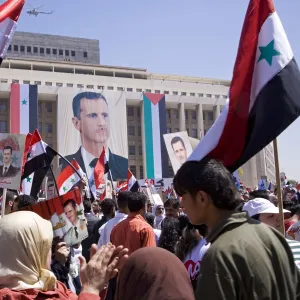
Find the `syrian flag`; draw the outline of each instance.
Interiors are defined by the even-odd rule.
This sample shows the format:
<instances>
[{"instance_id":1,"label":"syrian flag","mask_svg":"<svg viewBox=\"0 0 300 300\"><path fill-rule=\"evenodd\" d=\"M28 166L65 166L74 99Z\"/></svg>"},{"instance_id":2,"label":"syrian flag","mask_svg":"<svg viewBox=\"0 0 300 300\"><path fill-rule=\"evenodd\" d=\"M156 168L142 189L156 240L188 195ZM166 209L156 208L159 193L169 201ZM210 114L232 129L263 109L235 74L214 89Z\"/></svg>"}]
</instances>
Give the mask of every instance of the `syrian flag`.
<instances>
[{"instance_id":1,"label":"syrian flag","mask_svg":"<svg viewBox=\"0 0 300 300\"><path fill-rule=\"evenodd\" d=\"M38 198L38 194L41 186L46 174L48 171L53 159L58 153L50 147L44 142L42 140L38 130L35 130L29 143L31 144L25 146L25 149L28 148L28 152L27 159L24 166L24 170L21 179L22 190L23 194L29 195L36 199Z\"/></svg>"},{"instance_id":2,"label":"syrian flag","mask_svg":"<svg viewBox=\"0 0 300 300\"><path fill-rule=\"evenodd\" d=\"M139 184L137 180L130 170L128 170L127 181L127 183L128 191L135 192L137 192L138 191L140 186L139 185Z\"/></svg>"},{"instance_id":3,"label":"syrian flag","mask_svg":"<svg viewBox=\"0 0 300 300\"><path fill-rule=\"evenodd\" d=\"M9 46L13 38L17 26L17 22L19 18L26 0L9 0L5 2L0 6L0 65L5 57L5 56Z\"/></svg>"},{"instance_id":4,"label":"syrian flag","mask_svg":"<svg viewBox=\"0 0 300 300\"><path fill-rule=\"evenodd\" d=\"M201 141L188 159L190 161L198 161L207 156L220 159L232 173L271 142L287 128L291 123L297 119L300 113L300 74L291 48L284 30L276 11L272 0L251 0L246 15L242 32L229 95L230 100L224 108L221 114L207 134Z\"/></svg>"},{"instance_id":5,"label":"syrian flag","mask_svg":"<svg viewBox=\"0 0 300 300\"><path fill-rule=\"evenodd\" d=\"M69 165L65 168L63 170L59 175L57 178L57 184L59 192L59 195L62 195L66 193L71 190L72 187L79 182L84 175L83 171L82 170L75 159L71 161L71 163L74 168L73 168ZM80 176L78 174L79 172Z\"/></svg>"}]
</instances>

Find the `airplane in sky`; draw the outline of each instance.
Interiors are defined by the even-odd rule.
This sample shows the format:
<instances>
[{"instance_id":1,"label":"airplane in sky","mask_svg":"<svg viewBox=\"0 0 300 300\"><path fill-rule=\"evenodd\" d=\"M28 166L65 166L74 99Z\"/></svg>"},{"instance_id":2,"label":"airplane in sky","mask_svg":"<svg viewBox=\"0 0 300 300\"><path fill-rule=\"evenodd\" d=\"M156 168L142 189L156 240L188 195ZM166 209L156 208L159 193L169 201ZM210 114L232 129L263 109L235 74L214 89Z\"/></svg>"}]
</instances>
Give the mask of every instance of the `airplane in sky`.
<instances>
[{"instance_id":1,"label":"airplane in sky","mask_svg":"<svg viewBox=\"0 0 300 300\"><path fill-rule=\"evenodd\" d=\"M53 14L54 11L53 10L49 12L39 10L40 6L39 8L35 8L33 9L27 10L27 14L30 15L37 17L40 14L49 14L47 15Z\"/></svg>"}]
</instances>

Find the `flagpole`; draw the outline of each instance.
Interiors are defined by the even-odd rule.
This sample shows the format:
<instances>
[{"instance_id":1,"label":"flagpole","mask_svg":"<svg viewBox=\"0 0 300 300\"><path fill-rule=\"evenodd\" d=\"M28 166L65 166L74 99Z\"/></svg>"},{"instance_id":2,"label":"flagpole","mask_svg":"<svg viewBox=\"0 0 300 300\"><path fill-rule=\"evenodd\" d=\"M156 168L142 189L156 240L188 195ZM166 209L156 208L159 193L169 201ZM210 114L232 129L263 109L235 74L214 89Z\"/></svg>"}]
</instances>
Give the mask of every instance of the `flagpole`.
<instances>
[{"instance_id":1,"label":"flagpole","mask_svg":"<svg viewBox=\"0 0 300 300\"><path fill-rule=\"evenodd\" d=\"M280 173L279 160L278 149L277 140L276 138L273 140L274 154L275 165L276 177L277 195L279 212L280 216L280 230L283 235L285 235L284 223L283 204L282 194L281 187Z\"/></svg>"},{"instance_id":2,"label":"flagpole","mask_svg":"<svg viewBox=\"0 0 300 300\"><path fill-rule=\"evenodd\" d=\"M105 153L105 158L108 163L109 173L110 177L111 181L110 179L112 186L112 188L114 192L115 194L116 192L114 188L113 179L111 171L109 167L109 162L106 155L106 151Z\"/></svg>"},{"instance_id":3,"label":"flagpole","mask_svg":"<svg viewBox=\"0 0 300 300\"><path fill-rule=\"evenodd\" d=\"M56 180L52 167L52 165L50 165L50 171L52 175L54 182L57 192L57 196L61 195L59 193L59 191L58 186Z\"/></svg>"}]
</instances>

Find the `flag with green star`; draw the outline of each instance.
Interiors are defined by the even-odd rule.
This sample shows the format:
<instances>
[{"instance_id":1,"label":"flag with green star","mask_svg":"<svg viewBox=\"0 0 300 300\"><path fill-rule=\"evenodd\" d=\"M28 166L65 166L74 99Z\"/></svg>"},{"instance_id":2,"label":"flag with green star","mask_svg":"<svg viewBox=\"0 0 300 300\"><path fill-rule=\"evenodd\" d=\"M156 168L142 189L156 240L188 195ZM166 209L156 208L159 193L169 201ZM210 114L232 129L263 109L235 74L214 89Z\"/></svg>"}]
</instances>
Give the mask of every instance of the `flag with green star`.
<instances>
[{"instance_id":1,"label":"flag with green star","mask_svg":"<svg viewBox=\"0 0 300 300\"><path fill-rule=\"evenodd\" d=\"M61 173L59 175L57 179L57 185L59 190L59 194L62 195L66 193L71 190L73 186L77 184L80 180L80 177L84 176L84 174L82 170L76 161L77 160L73 160L70 165L63 169ZM76 173L78 171L79 175Z\"/></svg>"},{"instance_id":2,"label":"flag with green star","mask_svg":"<svg viewBox=\"0 0 300 300\"><path fill-rule=\"evenodd\" d=\"M273 1L250 0L241 35L229 93L229 101L223 108L221 114L214 124L191 154L188 160L199 161L207 156L220 160L232 173L273 141L279 135L300 116L300 73L292 50L282 24L275 9ZM275 180L274 155L270 154L270 158L274 162L268 164L269 181ZM249 181L249 185L254 184Z\"/></svg>"}]
</instances>

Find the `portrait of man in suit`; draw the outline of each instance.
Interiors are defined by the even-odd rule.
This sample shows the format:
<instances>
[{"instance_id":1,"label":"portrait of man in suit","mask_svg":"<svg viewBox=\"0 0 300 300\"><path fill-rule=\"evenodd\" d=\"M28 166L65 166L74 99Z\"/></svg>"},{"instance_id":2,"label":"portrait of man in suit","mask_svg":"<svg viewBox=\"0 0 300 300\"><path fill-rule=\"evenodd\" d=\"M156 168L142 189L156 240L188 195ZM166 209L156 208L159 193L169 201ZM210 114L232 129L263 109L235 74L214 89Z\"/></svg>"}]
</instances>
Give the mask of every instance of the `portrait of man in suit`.
<instances>
[{"instance_id":1,"label":"portrait of man in suit","mask_svg":"<svg viewBox=\"0 0 300 300\"><path fill-rule=\"evenodd\" d=\"M108 142L110 135L110 131L114 129L110 125L110 121L112 125L114 120L110 120L110 115L107 99L100 93L92 92L81 92L74 97L72 102L73 114L72 122L75 128L79 132L81 139L81 146L76 153L66 156L67 160L72 161L74 158L90 179L97 161L104 147L106 150L106 154L113 181L127 178L128 162L127 158L114 154L108 146ZM66 167L66 163L62 160L62 169Z\"/></svg>"},{"instance_id":2,"label":"portrait of man in suit","mask_svg":"<svg viewBox=\"0 0 300 300\"><path fill-rule=\"evenodd\" d=\"M80 219L77 214L77 206L75 200L71 199L68 199L63 205L65 215L72 225L72 226L67 232L64 236L64 242L68 245L74 245L79 243L88 236L87 225L87 224L85 219Z\"/></svg>"},{"instance_id":3,"label":"portrait of man in suit","mask_svg":"<svg viewBox=\"0 0 300 300\"><path fill-rule=\"evenodd\" d=\"M178 136L175 136L171 141L171 145L174 152L176 158L180 164L181 166L187 159L187 151L184 142L182 138Z\"/></svg>"},{"instance_id":4,"label":"portrait of man in suit","mask_svg":"<svg viewBox=\"0 0 300 300\"><path fill-rule=\"evenodd\" d=\"M0 166L0 177L3 178L7 178L16 176L19 171L19 169L13 166L12 163L12 156L13 152L12 147L8 146L5 146L3 150L3 164L4 165Z\"/></svg>"}]
</instances>

